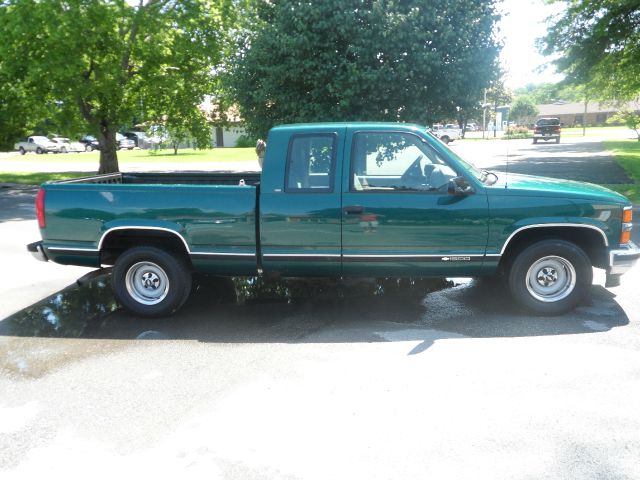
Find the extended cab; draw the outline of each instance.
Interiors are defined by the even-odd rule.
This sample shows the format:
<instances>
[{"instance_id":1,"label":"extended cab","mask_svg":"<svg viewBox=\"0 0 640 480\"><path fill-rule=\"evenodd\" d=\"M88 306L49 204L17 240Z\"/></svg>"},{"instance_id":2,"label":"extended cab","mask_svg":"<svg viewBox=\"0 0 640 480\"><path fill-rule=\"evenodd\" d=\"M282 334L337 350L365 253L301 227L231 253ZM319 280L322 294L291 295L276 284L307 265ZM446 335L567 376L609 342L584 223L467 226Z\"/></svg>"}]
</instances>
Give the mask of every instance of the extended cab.
<instances>
[{"instance_id":1,"label":"extended cab","mask_svg":"<svg viewBox=\"0 0 640 480\"><path fill-rule=\"evenodd\" d=\"M626 198L603 187L571 181L480 171L462 159L418 125L381 123L334 123L279 126L271 129L262 173L120 173L44 184L37 197L36 210L43 240L27 246L41 260L96 267L113 265L112 282L119 301L132 312L144 316L167 315L178 309L189 296L192 271L218 275L345 276L394 276L403 277L505 275L513 298L529 309L542 314L559 314L579 305L592 283L592 265L606 270L608 285L615 285L622 274L636 264L640 251L630 240L632 205Z\"/></svg>"}]
</instances>

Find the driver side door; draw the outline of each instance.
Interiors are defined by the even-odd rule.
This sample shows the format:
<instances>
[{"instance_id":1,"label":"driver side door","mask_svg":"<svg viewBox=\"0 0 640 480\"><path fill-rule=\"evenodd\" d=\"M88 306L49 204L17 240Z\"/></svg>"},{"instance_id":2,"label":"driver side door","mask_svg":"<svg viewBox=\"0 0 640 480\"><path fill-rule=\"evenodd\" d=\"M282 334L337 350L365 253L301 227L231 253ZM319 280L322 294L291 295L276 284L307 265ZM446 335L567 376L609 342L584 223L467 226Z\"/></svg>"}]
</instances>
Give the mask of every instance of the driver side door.
<instances>
[{"instance_id":1,"label":"driver side door","mask_svg":"<svg viewBox=\"0 0 640 480\"><path fill-rule=\"evenodd\" d=\"M447 191L449 180L460 174L452 163L436 152L423 137L411 132L362 130L349 132L345 153L350 151L349 168L344 168L342 204L342 248L343 270L344 275L393 276L469 275L480 270L485 252L488 230L488 204L484 190L462 195L450 195Z\"/></svg>"}]
</instances>

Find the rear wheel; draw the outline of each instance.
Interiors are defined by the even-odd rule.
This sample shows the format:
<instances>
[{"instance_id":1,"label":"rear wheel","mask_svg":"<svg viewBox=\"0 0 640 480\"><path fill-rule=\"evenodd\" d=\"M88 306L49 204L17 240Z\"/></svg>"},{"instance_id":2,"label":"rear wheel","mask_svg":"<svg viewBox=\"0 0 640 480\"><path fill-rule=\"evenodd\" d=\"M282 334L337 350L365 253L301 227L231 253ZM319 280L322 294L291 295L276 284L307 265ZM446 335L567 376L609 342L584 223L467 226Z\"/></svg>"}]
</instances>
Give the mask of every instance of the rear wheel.
<instances>
[{"instance_id":1,"label":"rear wheel","mask_svg":"<svg viewBox=\"0 0 640 480\"><path fill-rule=\"evenodd\" d=\"M60 153L66 154L67 152L67 151L66 147L62 147L60 150Z\"/></svg>"},{"instance_id":2,"label":"rear wheel","mask_svg":"<svg viewBox=\"0 0 640 480\"><path fill-rule=\"evenodd\" d=\"M91 144L87 144L85 148L85 151L88 152L92 152L93 150L93 146Z\"/></svg>"},{"instance_id":3,"label":"rear wheel","mask_svg":"<svg viewBox=\"0 0 640 480\"><path fill-rule=\"evenodd\" d=\"M581 248L574 244L563 240L542 240L527 247L518 254L511 265L508 277L510 290L513 297L518 303L529 310L542 315L558 315L574 309L585 297L592 282L592 267L588 257Z\"/></svg>"},{"instance_id":4,"label":"rear wheel","mask_svg":"<svg viewBox=\"0 0 640 480\"><path fill-rule=\"evenodd\" d=\"M170 315L179 309L189 297L192 282L191 275L191 270L185 260L164 250L154 247L134 247L124 252L116 261L112 275L112 283L117 298L126 309L137 315L147 317L157 317Z\"/></svg>"},{"instance_id":5,"label":"rear wheel","mask_svg":"<svg viewBox=\"0 0 640 480\"><path fill-rule=\"evenodd\" d=\"M449 137L445 135L446 136L441 137L441 141L446 144L448 144L450 142L450 138Z\"/></svg>"},{"instance_id":6,"label":"rear wheel","mask_svg":"<svg viewBox=\"0 0 640 480\"><path fill-rule=\"evenodd\" d=\"M37 147L36 150L36 154L43 154L44 152L44 151L41 147Z\"/></svg>"},{"instance_id":7,"label":"rear wheel","mask_svg":"<svg viewBox=\"0 0 640 480\"><path fill-rule=\"evenodd\" d=\"M19 151L21 155L25 155L26 153L25 149L22 146L21 148L20 146Z\"/></svg>"}]
</instances>

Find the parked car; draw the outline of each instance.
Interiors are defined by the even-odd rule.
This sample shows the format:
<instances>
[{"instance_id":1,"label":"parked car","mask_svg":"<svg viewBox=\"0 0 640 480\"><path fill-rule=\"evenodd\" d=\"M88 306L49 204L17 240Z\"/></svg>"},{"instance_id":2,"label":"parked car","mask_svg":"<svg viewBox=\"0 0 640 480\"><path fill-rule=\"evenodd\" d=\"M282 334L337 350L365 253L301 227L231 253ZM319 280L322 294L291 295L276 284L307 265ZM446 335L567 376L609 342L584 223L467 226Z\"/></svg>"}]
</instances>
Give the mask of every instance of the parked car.
<instances>
[{"instance_id":1,"label":"parked car","mask_svg":"<svg viewBox=\"0 0 640 480\"><path fill-rule=\"evenodd\" d=\"M145 141L147 137L146 133L138 131L128 131L130 132L125 132L124 135L126 137L134 142L136 147L140 148L144 148L145 146Z\"/></svg>"},{"instance_id":2,"label":"parked car","mask_svg":"<svg viewBox=\"0 0 640 480\"><path fill-rule=\"evenodd\" d=\"M136 147L143 149L155 147L159 145L163 141L160 137L147 134L147 133L139 131L130 131L123 134L128 138L134 141Z\"/></svg>"},{"instance_id":3,"label":"parked car","mask_svg":"<svg viewBox=\"0 0 640 480\"><path fill-rule=\"evenodd\" d=\"M118 149L125 149L132 150L136 145L134 141L130 139L119 133L116 133L116 140Z\"/></svg>"},{"instance_id":4,"label":"parked car","mask_svg":"<svg viewBox=\"0 0 640 480\"><path fill-rule=\"evenodd\" d=\"M23 155L29 152L34 152L38 154L42 154L52 152L57 154L60 150L60 145L44 136L31 136L13 145L14 149L19 151Z\"/></svg>"},{"instance_id":5,"label":"parked car","mask_svg":"<svg viewBox=\"0 0 640 480\"><path fill-rule=\"evenodd\" d=\"M467 123L466 126L466 131L474 132L479 130L479 127L474 123Z\"/></svg>"},{"instance_id":6,"label":"parked car","mask_svg":"<svg viewBox=\"0 0 640 480\"><path fill-rule=\"evenodd\" d=\"M538 140L542 140L546 142L550 140L555 140L555 143L560 143L561 127L559 118L541 118L536 121L534 128L533 143L536 144Z\"/></svg>"},{"instance_id":7,"label":"parked car","mask_svg":"<svg viewBox=\"0 0 640 480\"><path fill-rule=\"evenodd\" d=\"M452 124L447 124L444 126L436 124L432 128L431 132L444 143L447 144L455 140L458 140L462 138L462 131L456 125Z\"/></svg>"},{"instance_id":8,"label":"parked car","mask_svg":"<svg viewBox=\"0 0 640 480\"><path fill-rule=\"evenodd\" d=\"M80 142L70 142L69 138L63 137L56 137L58 136L52 138L52 141L58 144L60 153L70 153L74 152L77 153L85 151L85 145Z\"/></svg>"},{"instance_id":9,"label":"parked car","mask_svg":"<svg viewBox=\"0 0 640 480\"><path fill-rule=\"evenodd\" d=\"M456 155L421 126L395 123L323 123L274 127L269 133L263 172L207 173L117 173L44 184L36 197L36 212L42 239L27 246L38 260L93 267L112 266L111 280L119 303L138 316L167 316L181 307L190 295L193 272L232 276L277 275L292 277L316 276L455 277L503 275L513 298L524 307L540 314L558 315L579 305L591 290L593 267L605 269L607 287L619 284L621 275L631 269L640 257L640 250L631 240L633 204L623 196L603 187L580 182L514 174L479 170Z\"/></svg>"},{"instance_id":10,"label":"parked car","mask_svg":"<svg viewBox=\"0 0 640 480\"><path fill-rule=\"evenodd\" d=\"M99 141L93 136L89 135L85 135L79 139L79 142L83 144L85 148L85 151L90 152L94 150L99 150L100 148Z\"/></svg>"}]
</instances>

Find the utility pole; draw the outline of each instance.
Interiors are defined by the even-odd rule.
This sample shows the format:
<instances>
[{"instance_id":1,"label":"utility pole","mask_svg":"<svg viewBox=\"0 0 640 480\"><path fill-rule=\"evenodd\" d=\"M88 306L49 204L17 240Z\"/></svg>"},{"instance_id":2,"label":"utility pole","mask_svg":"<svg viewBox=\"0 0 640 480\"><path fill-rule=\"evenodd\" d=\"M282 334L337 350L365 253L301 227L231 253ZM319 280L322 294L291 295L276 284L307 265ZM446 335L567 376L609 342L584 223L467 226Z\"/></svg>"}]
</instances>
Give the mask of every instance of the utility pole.
<instances>
[{"instance_id":1,"label":"utility pole","mask_svg":"<svg viewBox=\"0 0 640 480\"><path fill-rule=\"evenodd\" d=\"M482 107L483 107L483 134L482 138L485 139L486 123L487 100L487 90L485 87L484 92L484 99Z\"/></svg>"},{"instance_id":2,"label":"utility pole","mask_svg":"<svg viewBox=\"0 0 640 480\"><path fill-rule=\"evenodd\" d=\"M583 137L586 136L586 126L587 110L588 100L585 96L584 105L584 110L582 122L583 128Z\"/></svg>"}]
</instances>

